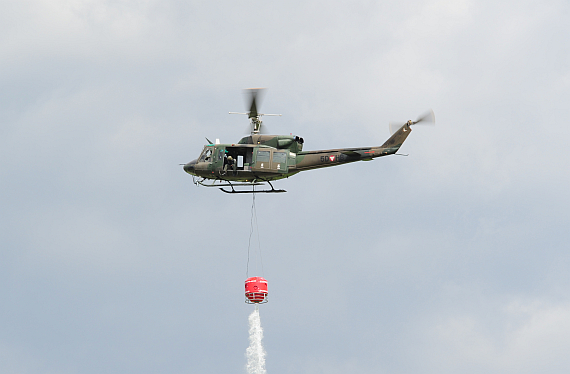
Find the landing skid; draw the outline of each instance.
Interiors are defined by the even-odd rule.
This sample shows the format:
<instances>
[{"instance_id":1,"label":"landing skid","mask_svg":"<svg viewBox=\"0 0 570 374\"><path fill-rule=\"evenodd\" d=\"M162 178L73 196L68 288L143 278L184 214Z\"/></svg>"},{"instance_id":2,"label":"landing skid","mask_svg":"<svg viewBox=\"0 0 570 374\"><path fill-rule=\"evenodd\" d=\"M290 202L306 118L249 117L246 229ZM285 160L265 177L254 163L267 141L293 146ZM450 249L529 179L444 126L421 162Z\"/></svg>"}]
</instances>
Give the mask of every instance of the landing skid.
<instances>
[{"instance_id":1,"label":"landing skid","mask_svg":"<svg viewBox=\"0 0 570 374\"><path fill-rule=\"evenodd\" d=\"M226 193L234 194L255 193L282 193L288 191L280 189L279 190L275 189L271 183L267 180L260 179L262 182L258 182L259 179L255 179L251 182L241 183L231 183L229 180L219 179L214 180L212 183L203 183L207 179L203 178L199 180L194 179L194 184L206 187L218 187L222 191ZM272 189L269 190L255 190L255 186L264 185L264 183L268 183ZM245 186L252 187L252 190L237 190L233 187L243 187ZM230 191L220 187L231 187Z\"/></svg>"},{"instance_id":2,"label":"landing skid","mask_svg":"<svg viewBox=\"0 0 570 374\"><path fill-rule=\"evenodd\" d=\"M282 189L276 190L269 181L265 181L271 186L271 190L260 190L256 191L254 187L251 191L247 190L243 191L234 189L234 186L243 186L247 184L233 184L229 183L229 186L233 189L229 190L225 190L224 188L220 188L220 190L226 193L233 194L257 193L283 193L287 191ZM261 185L263 183L252 183L249 185L253 186L257 185Z\"/></svg>"},{"instance_id":3,"label":"landing skid","mask_svg":"<svg viewBox=\"0 0 570 374\"><path fill-rule=\"evenodd\" d=\"M220 190L226 193L233 194L237 194L256 193L283 193L288 191L282 189L276 190L277 189L267 190L262 190L254 191L256 190L248 191L238 191L234 189L233 189L230 191L220 188Z\"/></svg>"},{"instance_id":4,"label":"landing skid","mask_svg":"<svg viewBox=\"0 0 570 374\"><path fill-rule=\"evenodd\" d=\"M203 183L205 179L201 179L203 180L194 181L195 184L206 187L223 187L244 186L248 186L263 185L263 183L261 182L236 183L233 184L228 181L223 180L225 183L221 182L219 183L215 183L222 180L218 179L217 179L212 182L213 183L207 184L208 183Z\"/></svg>"}]
</instances>

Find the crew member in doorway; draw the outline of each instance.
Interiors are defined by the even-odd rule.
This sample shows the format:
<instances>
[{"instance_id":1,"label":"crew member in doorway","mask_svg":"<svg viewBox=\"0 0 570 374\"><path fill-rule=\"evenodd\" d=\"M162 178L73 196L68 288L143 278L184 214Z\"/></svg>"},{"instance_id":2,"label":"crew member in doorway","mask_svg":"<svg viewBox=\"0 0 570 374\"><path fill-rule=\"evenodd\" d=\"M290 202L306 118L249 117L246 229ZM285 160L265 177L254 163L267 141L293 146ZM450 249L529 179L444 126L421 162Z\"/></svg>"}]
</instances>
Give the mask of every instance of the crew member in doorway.
<instances>
[{"instance_id":1,"label":"crew member in doorway","mask_svg":"<svg viewBox=\"0 0 570 374\"><path fill-rule=\"evenodd\" d=\"M224 165L223 169L225 175L229 167L230 168L234 171L233 172L234 176L236 173L236 167L235 162L232 156L230 155L224 158Z\"/></svg>"},{"instance_id":2,"label":"crew member in doorway","mask_svg":"<svg viewBox=\"0 0 570 374\"><path fill-rule=\"evenodd\" d=\"M232 168L234 177L237 174L236 165L235 161L231 155L229 156L228 157L228 167Z\"/></svg>"}]
</instances>

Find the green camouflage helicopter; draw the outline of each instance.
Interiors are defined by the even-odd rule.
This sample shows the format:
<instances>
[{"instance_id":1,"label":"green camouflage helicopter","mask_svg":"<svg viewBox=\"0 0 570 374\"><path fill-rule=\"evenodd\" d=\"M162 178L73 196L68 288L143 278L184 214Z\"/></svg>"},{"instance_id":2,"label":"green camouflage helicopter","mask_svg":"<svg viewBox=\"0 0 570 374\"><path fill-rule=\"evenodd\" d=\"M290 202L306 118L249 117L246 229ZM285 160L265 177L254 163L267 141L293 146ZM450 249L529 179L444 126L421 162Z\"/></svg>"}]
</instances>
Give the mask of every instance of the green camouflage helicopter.
<instances>
[{"instance_id":1,"label":"green camouflage helicopter","mask_svg":"<svg viewBox=\"0 0 570 374\"><path fill-rule=\"evenodd\" d=\"M265 114L257 112L257 100L260 89L250 89L245 91L250 95L251 102L248 113L229 112L232 114L247 114L252 126L251 135L244 137L236 144L219 144L218 140L214 143L207 139L210 144L206 145L199 157L183 166L185 172L194 176L194 184L209 187L218 187L225 193L278 193L287 191L273 188L272 181L289 177L303 171L335 166L358 161L368 161L378 157L396 154L412 130L410 126L420 123L434 123L435 118L432 110L416 120L403 123L390 123L391 137L380 146L307 151L303 151L304 138L291 135L261 135L262 115L280 115L278 114ZM272 189L256 190L255 186L264 185L266 182ZM228 186L232 189L223 189Z\"/></svg>"}]
</instances>

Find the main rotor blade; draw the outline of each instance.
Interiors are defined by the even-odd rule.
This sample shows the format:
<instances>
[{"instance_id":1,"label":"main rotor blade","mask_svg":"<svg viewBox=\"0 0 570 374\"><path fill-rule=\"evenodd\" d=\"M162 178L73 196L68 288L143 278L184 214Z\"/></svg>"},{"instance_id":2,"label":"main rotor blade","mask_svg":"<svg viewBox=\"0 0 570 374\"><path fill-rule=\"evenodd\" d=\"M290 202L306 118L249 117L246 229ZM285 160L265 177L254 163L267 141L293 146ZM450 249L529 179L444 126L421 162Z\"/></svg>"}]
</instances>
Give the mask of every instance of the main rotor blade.
<instances>
[{"instance_id":1,"label":"main rotor blade","mask_svg":"<svg viewBox=\"0 0 570 374\"><path fill-rule=\"evenodd\" d=\"M248 117L250 118L254 118L258 116L258 103L261 99L261 93L264 89L257 88L255 89L247 89L243 91L248 95L249 95L249 112Z\"/></svg>"},{"instance_id":2,"label":"main rotor blade","mask_svg":"<svg viewBox=\"0 0 570 374\"><path fill-rule=\"evenodd\" d=\"M251 96L251 104L249 112L249 118L256 117L258 116L256 101L257 93L256 91L252 91Z\"/></svg>"}]
</instances>

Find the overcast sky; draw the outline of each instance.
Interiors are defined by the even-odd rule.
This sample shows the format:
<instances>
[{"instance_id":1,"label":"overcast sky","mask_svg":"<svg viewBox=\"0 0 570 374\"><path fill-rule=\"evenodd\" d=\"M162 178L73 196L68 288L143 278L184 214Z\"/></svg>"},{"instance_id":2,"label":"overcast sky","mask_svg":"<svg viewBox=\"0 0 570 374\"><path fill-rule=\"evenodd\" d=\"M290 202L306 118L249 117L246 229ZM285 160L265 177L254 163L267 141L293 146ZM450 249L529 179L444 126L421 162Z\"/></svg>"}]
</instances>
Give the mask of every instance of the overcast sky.
<instances>
[{"instance_id":1,"label":"overcast sky","mask_svg":"<svg viewBox=\"0 0 570 374\"><path fill-rule=\"evenodd\" d=\"M432 107L436 116L436 127L416 127L397 156L303 173L275 184L288 193L256 196L259 244L263 257L263 275L269 282L270 302L260 308L268 373L567 373L570 368L569 140L570 64L570 4L563 0L481 1L445 0L363 1L150 1L31 0L0 2L0 353L0 372L33 374L166 373L245 373L249 305L243 304L252 196L230 196L213 189L195 187L180 165L198 157L206 138L236 143L248 128L247 119L227 112L245 110L242 88L267 87L260 111L284 115L264 118L270 133L299 135L305 139L305 150L380 145L389 137L388 122L414 119Z\"/></svg>"}]
</instances>

